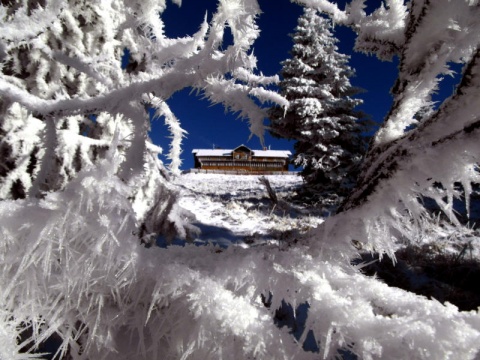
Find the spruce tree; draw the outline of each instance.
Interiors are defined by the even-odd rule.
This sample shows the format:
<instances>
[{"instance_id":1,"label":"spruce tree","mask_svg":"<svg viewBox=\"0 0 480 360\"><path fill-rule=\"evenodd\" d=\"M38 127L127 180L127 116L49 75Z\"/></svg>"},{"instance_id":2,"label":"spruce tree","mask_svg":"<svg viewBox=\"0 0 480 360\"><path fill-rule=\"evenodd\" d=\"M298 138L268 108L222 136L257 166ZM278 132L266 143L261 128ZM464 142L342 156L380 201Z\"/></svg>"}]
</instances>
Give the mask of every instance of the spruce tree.
<instances>
[{"instance_id":1,"label":"spruce tree","mask_svg":"<svg viewBox=\"0 0 480 360\"><path fill-rule=\"evenodd\" d=\"M270 111L270 131L273 136L295 140L293 161L296 166L303 167L301 174L305 180L304 195L313 195L314 200L328 206L337 205L353 187L360 163L366 147L366 139L361 134L365 127L365 122L362 118L363 114L354 108L363 101L352 97L362 91L350 84L349 78L354 76L354 71L348 64L349 56L338 52L337 41L332 31L331 22L317 14L316 10L306 7L292 36L294 43L290 58L282 62L283 67L281 73L283 79L279 85L281 92L289 101L290 105L287 111L279 107L273 107Z\"/></svg>"}]
</instances>

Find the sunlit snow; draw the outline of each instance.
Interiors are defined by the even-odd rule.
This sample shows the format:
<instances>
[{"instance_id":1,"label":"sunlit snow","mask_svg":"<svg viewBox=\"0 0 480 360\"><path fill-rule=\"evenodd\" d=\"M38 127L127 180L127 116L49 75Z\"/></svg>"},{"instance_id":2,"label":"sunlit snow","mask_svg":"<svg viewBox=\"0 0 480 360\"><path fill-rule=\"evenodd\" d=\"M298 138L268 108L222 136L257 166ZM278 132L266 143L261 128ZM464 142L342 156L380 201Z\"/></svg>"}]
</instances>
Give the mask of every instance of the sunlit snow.
<instances>
[{"instance_id":1,"label":"sunlit snow","mask_svg":"<svg viewBox=\"0 0 480 360\"><path fill-rule=\"evenodd\" d=\"M271 203L264 185L259 182L259 175L239 175L205 174L188 173L177 178L174 182L181 190L180 205L196 215L196 224L203 231L195 242L201 243L210 242L224 246L232 244L243 246L258 245L262 243L278 243L283 233L290 232L295 229L314 227L323 222L323 218L319 216L319 211L297 207L282 208ZM302 183L301 177L297 173L290 175L266 175L279 199L293 194Z\"/></svg>"}]
</instances>

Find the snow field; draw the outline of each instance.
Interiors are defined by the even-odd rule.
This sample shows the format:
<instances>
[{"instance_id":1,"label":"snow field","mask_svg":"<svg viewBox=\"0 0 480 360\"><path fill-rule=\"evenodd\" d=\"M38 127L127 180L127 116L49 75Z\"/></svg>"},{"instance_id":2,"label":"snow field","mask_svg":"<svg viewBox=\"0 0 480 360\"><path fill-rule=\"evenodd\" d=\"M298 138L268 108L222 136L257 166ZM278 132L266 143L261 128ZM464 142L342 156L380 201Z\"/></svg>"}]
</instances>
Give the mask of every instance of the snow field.
<instances>
[{"instance_id":1,"label":"snow field","mask_svg":"<svg viewBox=\"0 0 480 360\"><path fill-rule=\"evenodd\" d=\"M188 174L179 177L174 181L180 190L180 205L193 213L196 217L196 224L203 232L195 241L202 242L212 242L224 246L228 246L232 243L242 246L257 245L261 243L277 243L282 235L296 229L306 230L317 226L324 220L304 209L283 209L279 206L275 208L268 198L266 188L259 181L260 176L253 175ZM266 175L280 199L292 194L303 181L299 175Z\"/></svg>"}]
</instances>

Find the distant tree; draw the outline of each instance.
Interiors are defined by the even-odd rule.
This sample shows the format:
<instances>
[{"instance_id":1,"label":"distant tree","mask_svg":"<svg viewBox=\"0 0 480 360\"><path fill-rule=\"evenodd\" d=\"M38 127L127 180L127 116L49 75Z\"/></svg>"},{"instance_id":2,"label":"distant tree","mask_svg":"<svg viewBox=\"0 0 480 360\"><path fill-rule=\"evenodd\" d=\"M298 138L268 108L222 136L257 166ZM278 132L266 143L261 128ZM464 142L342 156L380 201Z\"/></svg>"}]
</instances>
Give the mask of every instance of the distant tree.
<instances>
[{"instance_id":1,"label":"distant tree","mask_svg":"<svg viewBox=\"0 0 480 360\"><path fill-rule=\"evenodd\" d=\"M303 15L299 19L293 38L294 43L290 58L282 62L283 66L281 73L283 78L279 84L281 93L291 103L287 111L279 107L273 107L270 112L270 131L274 136L295 140L293 161L295 165L303 167L302 174L306 182L306 190L325 205L337 205L353 187L359 172L359 166L366 149L366 138L361 135L365 130L364 115L354 108L363 101L352 97L362 90L352 86L349 79L354 75L354 71L348 64L349 56L338 52L337 40L334 36L331 21L319 15L315 9L305 7Z\"/></svg>"}]
</instances>

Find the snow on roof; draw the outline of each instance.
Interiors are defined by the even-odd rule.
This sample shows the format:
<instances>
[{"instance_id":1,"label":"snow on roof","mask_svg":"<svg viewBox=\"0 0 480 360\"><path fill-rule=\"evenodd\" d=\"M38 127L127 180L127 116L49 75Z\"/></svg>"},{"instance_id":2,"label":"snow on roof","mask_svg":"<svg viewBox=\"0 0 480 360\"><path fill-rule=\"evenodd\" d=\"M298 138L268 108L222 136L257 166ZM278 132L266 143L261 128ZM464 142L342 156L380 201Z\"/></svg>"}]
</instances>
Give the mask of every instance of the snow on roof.
<instances>
[{"instance_id":1,"label":"snow on roof","mask_svg":"<svg viewBox=\"0 0 480 360\"><path fill-rule=\"evenodd\" d=\"M195 149L191 152L197 156L230 156L233 150L229 149ZM291 152L287 150L252 150L254 156L259 157L282 157L286 158L290 156Z\"/></svg>"},{"instance_id":2,"label":"snow on roof","mask_svg":"<svg viewBox=\"0 0 480 360\"><path fill-rule=\"evenodd\" d=\"M233 150L219 149L194 149L192 152L192 153L197 155L198 156L227 156L231 155L232 151Z\"/></svg>"},{"instance_id":3,"label":"snow on roof","mask_svg":"<svg viewBox=\"0 0 480 360\"><path fill-rule=\"evenodd\" d=\"M291 155L291 152L287 150L253 150L254 156L261 157L287 157Z\"/></svg>"}]
</instances>

